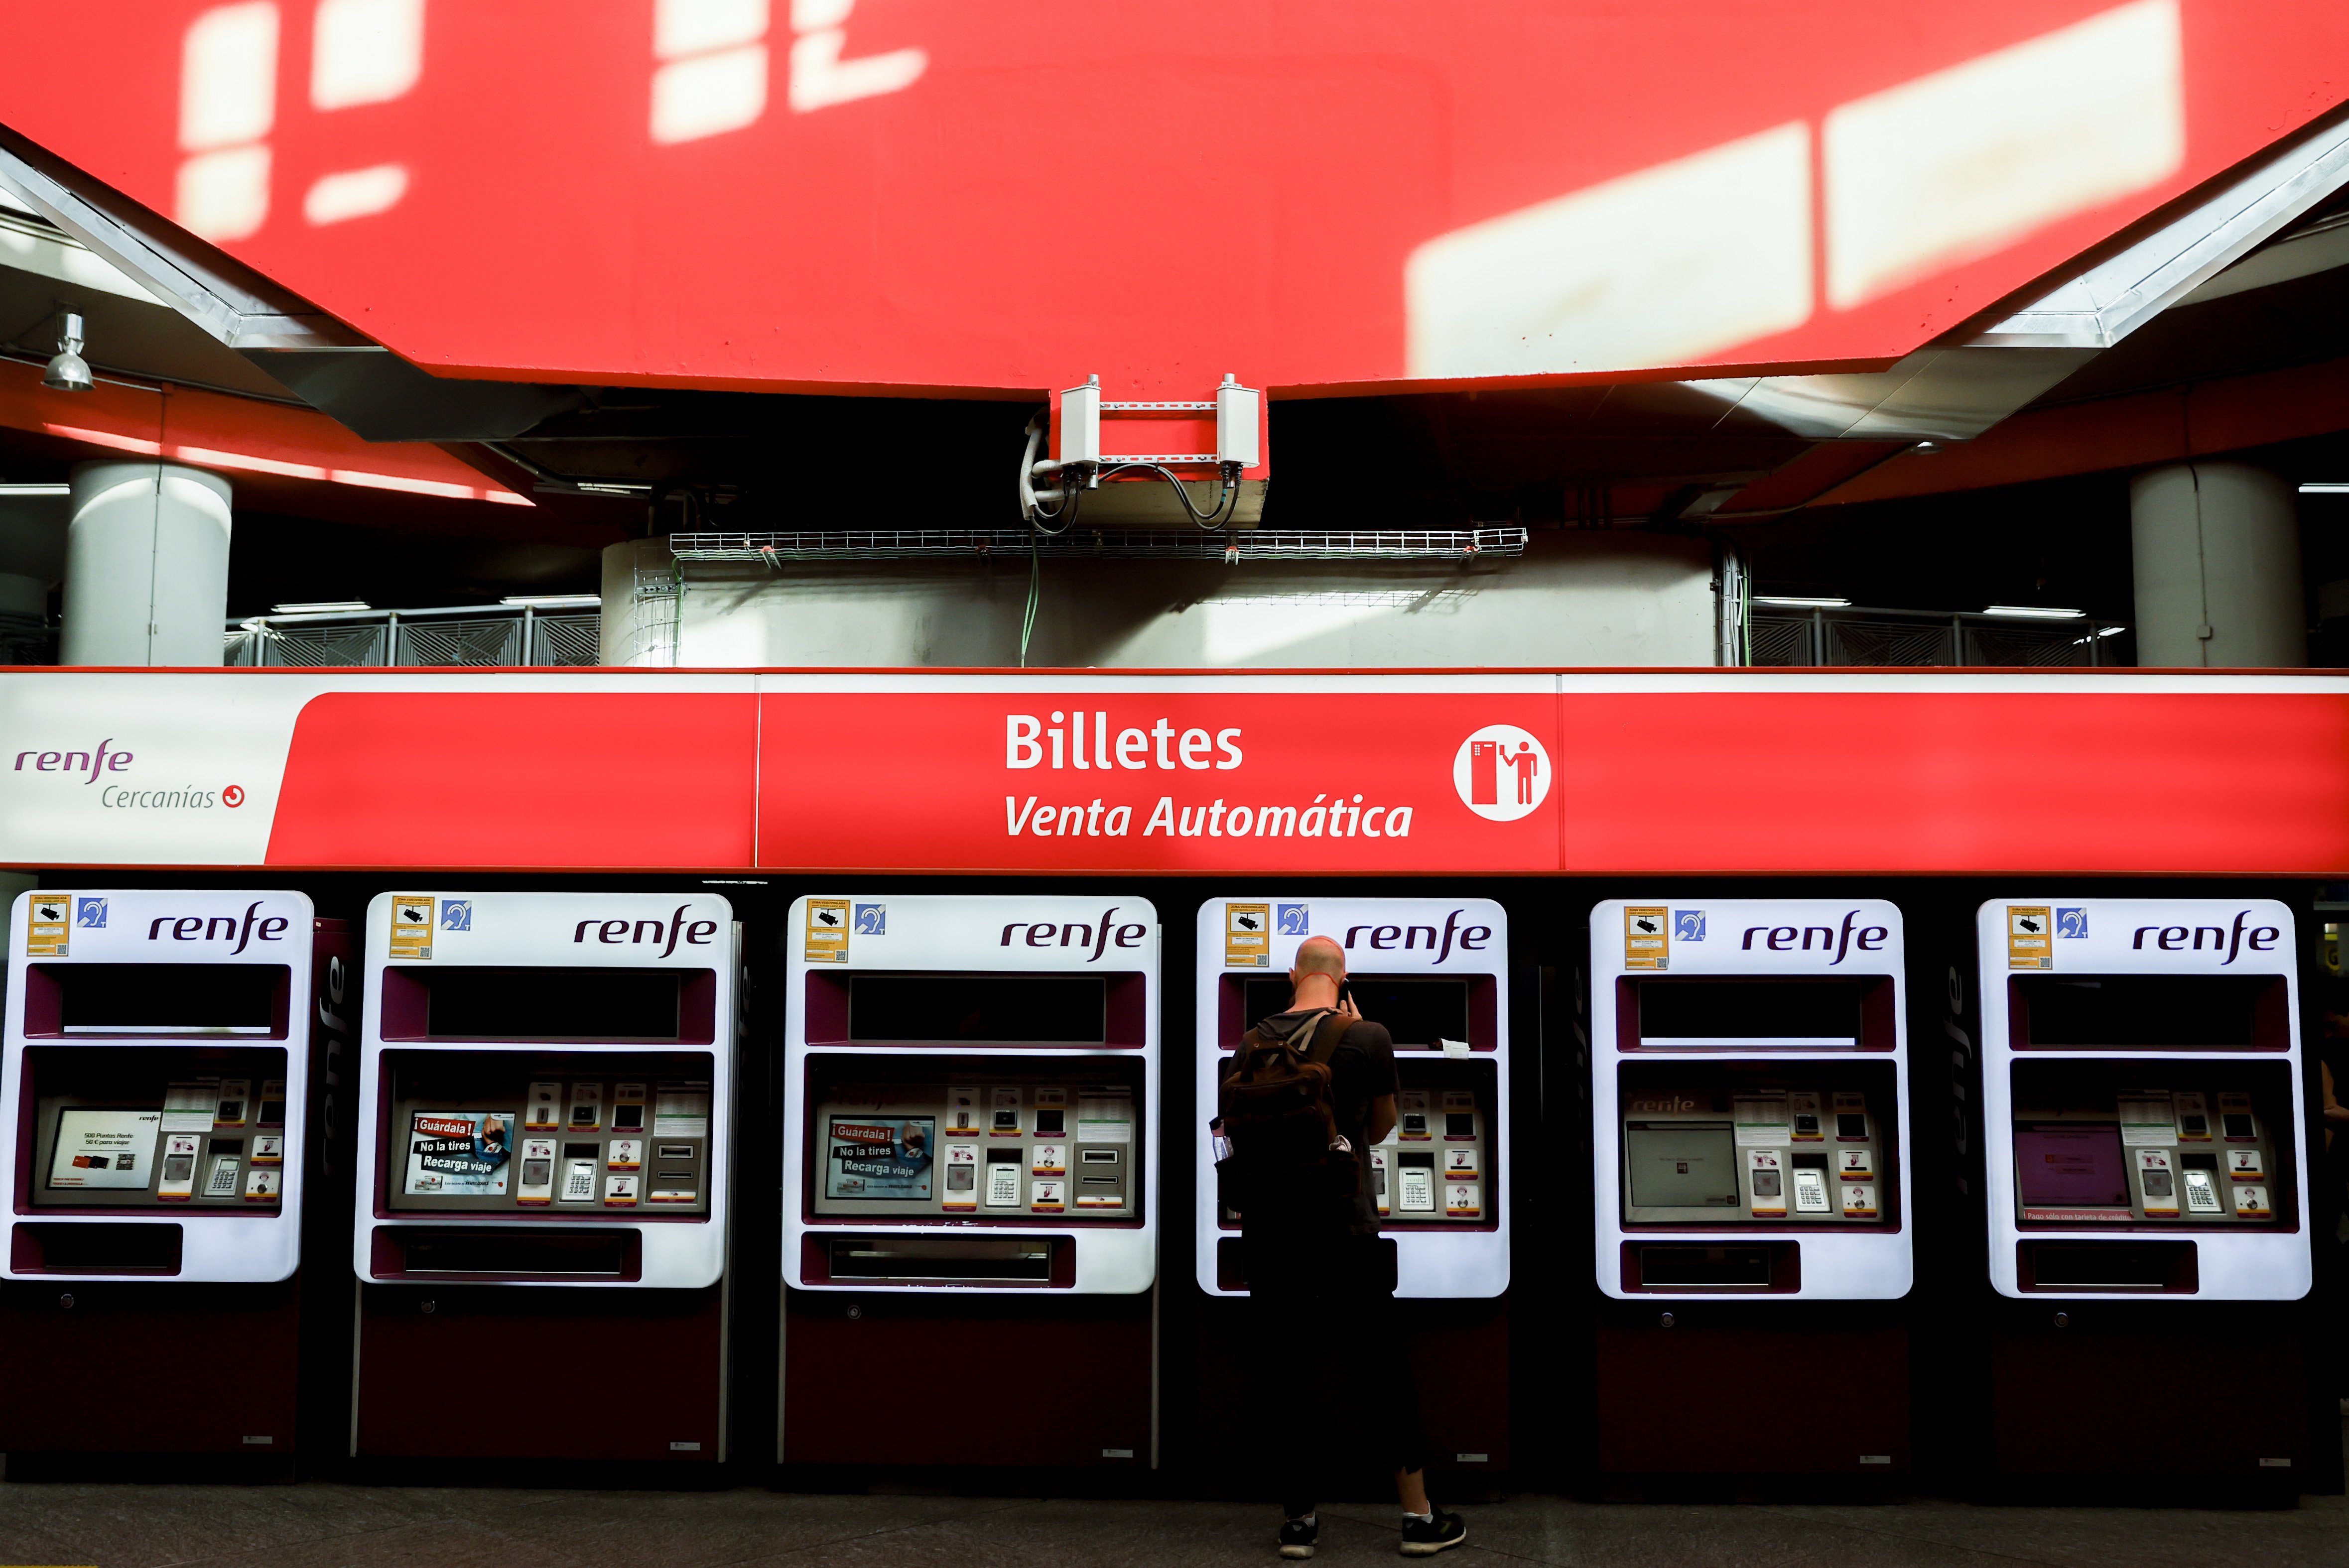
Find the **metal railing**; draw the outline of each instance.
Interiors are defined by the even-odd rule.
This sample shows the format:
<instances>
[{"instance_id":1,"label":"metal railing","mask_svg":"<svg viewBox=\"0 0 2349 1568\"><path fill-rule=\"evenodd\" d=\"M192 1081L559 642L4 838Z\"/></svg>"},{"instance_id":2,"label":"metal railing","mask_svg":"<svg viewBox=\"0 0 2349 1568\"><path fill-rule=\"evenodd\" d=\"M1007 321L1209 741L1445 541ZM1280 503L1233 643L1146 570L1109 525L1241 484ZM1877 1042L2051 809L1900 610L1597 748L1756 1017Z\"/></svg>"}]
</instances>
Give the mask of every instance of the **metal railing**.
<instances>
[{"instance_id":1,"label":"metal railing","mask_svg":"<svg viewBox=\"0 0 2349 1568\"><path fill-rule=\"evenodd\" d=\"M1757 666L1982 666L2095 667L2114 663L2110 640L2127 630L2126 625L2086 619L2029 619L1970 613L1941 613L1856 607L1795 611L1757 605L1751 613L1751 665Z\"/></svg>"},{"instance_id":2,"label":"metal railing","mask_svg":"<svg viewBox=\"0 0 2349 1568\"><path fill-rule=\"evenodd\" d=\"M787 562L884 560L1001 555L1026 559L1031 551L1050 558L1222 560L1232 563L1264 561L1464 561L1484 556L1513 557L1525 553L1528 530L1516 525L1453 530L1309 531L1232 529L1217 531L1159 531L1107 528L1031 537L1024 528L1001 528L672 533L667 542L677 561L781 564Z\"/></svg>"},{"instance_id":3,"label":"metal railing","mask_svg":"<svg viewBox=\"0 0 2349 1568\"><path fill-rule=\"evenodd\" d=\"M433 609L311 612L251 617L228 624L223 664L232 666L578 666L599 663L600 611L542 611L530 606L473 605Z\"/></svg>"}]
</instances>

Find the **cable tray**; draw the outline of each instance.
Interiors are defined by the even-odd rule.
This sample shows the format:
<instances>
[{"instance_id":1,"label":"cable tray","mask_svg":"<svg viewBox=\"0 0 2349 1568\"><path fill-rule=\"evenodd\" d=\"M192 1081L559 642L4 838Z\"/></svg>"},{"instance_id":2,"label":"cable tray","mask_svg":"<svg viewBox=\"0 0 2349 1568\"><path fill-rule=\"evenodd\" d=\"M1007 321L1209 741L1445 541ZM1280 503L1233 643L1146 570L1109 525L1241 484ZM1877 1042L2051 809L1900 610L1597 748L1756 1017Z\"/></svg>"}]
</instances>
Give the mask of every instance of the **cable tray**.
<instances>
[{"instance_id":1,"label":"cable tray","mask_svg":"<svg viewBox=\"0 0 2349 1568\"><path fill-rule=\"evenodd\" d=\"M1433 531L1333 531L1233 530L1193 532L1080 528L1063 535L1039 535L1034 542L1041 554L1058 558L1222 560L1228 563L1268 561L1465 561L1485 556L1513 557L1524 554L1529 531L1520 525ZM667 542L678 561L780 564L788 562L1002 556L1026 557L1032 542L1025 528L672 533Z\"/></svg>"}]
</instances>

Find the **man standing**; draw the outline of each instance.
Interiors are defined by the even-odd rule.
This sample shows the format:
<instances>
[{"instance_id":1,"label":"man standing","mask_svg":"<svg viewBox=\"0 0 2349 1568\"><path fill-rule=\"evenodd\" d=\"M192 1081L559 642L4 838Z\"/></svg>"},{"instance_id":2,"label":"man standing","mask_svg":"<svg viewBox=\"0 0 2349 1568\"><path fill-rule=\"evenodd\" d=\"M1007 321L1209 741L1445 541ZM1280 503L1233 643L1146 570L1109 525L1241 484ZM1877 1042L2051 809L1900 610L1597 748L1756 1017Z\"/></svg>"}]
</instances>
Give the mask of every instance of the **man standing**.
<instances>
[{"instance_id":1,"label":"man standing","mask_svg":"<svg viewBox=\"0 0 2349 1568\"><path fill-rule=\"evenodd\" d=\"M1257 1429L1273 1445L1286 1516L1278 1539L1282 1558L1310 1558L1318 1539L1315 1494L1320 1447L1329 1441L1331 1402L1320 1395L1331 1376L1366 1383L1367 1401L1384 1424L1376 1434L1393 1470L1402 1512L1401 1550L1404 1555L1429 1556L1462 1542L1467 1534L1460 1516L1437 1510L1426 1497L1416 1389L1402 1358L1393 1300L1394 1245L1381 1236L1366 1155L1395 1126L1397 1079L1389 1031L1367 1020L1340 991L1346 970L1343 950L1329 937L1314 936L1300 944L1289 975L1293 993L1288 1009L1256 1026L1257 1041L1292 1041L1312 1062L1327 1065L1332 1168L1355 1170L1351 1191L1327 1204L1241 1203L1241 1224L1263 1418ZM1231 1136L1244 1145L1247 1131L1236 1124Z\"/></svg>"}]
</instances>

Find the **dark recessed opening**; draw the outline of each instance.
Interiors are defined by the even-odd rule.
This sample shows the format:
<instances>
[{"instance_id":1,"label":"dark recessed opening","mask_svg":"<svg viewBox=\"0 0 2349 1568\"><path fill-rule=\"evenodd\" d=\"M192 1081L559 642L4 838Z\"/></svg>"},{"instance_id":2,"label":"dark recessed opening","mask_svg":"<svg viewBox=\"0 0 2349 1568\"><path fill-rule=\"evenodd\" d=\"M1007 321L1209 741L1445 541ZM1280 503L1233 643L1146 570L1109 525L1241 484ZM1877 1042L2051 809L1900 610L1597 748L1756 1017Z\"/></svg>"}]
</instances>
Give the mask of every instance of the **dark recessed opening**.
<instances>
[{"instance_id":1,"label":"dark recessed opening","mask_svg":"<svg viewBox=\"0 0 2349 1568\"><path fill-rule=\"evenodd\" d=\"M274 965L158 964L80 964L40 965L57 988L59 1032L103 1034L270 1034L275 1028L278 994L289 982L289 968Z\"/></svg>"},{"instance_id":2,"label":"dark recessed opening","mask_svg":"<svg viewBox=\"0 0 2349 1568\"><path fill-rule=\"evenodd\" d=\"M1641 1286L1648 1288L1767 1288L1772 1283L1772 1252L1767 1246L1712 1246L1691 1244L1641 1245L1638 1250Z\"/></svg>"},{"instance_id":3,"label":"dark recessed opening","mask_svg":"<svg viewBox=\"0 0 2349 1568\"><path fill-rule=\"evenodd\" d=\"M2282 983L2275 975L2147 975L2068 976L2048 975L2013 977L2014 991L2027 1009L2029 1045L2071 1048L2250 1047L2255 1044L2256 1006L2262 994Z\"/></svg>"},{"instance_id":4,"label":"dark recessed opening","mask_svg":"<svg viewBox=\"0 0 2349 1568\"><path fill-rule=\"evenodd\" d=\"M1439 1040L1469 1040L1469 982L1463 979L1355 975L1348 978L1348 992L1365 1018L1386 1026L1395 1045L1432 1048ZM1293 993L1287 978L1264 977L1243 981L1244 1026L1249 1027L1288 1008Z\"/></svg>"},{"instance_id":5,"label":"dark recessed opening","mask_svg":"<svg viewBox=\"0 0 2349 1568\"><path fill-rule=\"evenodd\" d=\"M850 980L848 1037L855 1040L1033 1042L1102 1044L1106 1037L1106 983L1101 976L875 975L856 975Z\"/></svg>"},{"instance_id":6,"label":"dark recessed opening","mask_svg":"<svg viewBox=\"0 0 2349 1568\"><path fill-rule=\"evenodd\" d=\"M672 1041L681 1038L680 995L686 971L647 968L454 966L440 970L404 969L428 989L424 1031L428 1037L446 1039L572 1039Z\"/></svg>"},{"instance_id":7,"label":"dark recessed opening","mask_svg":"<svg viewBox=\"0 0 2349 1568\"><path fill-rule=\"evenodd\" d=\"M1858 980L1744 981L1702 979L1641 979L1637 985L1640 1039L1806 1038L1857 1041L1862 1031L1862 982Z\"/></svg>"},{"instance_id":8,"label":"dark recessed opening","mask_svg":"<svg viewBox=\"0 0 2349 1568\"><path fill-rule=\"evenodd\" d=\"M879 1238L835 1238L829 1243L831 1273L835 1279L1017 1281L1049 1282L1051 1276L1052 1249L1061 1243L1055 1238L1017 1239L936 1237Z\"/></svg>"}]
</instances>

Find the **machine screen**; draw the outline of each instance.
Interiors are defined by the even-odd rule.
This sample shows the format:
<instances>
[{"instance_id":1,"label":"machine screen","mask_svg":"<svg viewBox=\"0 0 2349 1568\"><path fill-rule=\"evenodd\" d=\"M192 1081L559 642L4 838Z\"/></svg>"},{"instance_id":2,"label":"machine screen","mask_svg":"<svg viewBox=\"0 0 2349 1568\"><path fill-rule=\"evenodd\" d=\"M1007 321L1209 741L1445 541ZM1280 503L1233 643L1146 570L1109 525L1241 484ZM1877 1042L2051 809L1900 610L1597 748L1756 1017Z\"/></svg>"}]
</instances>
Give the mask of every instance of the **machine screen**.
<instances>
[{"instance_id":1,"label":"machine screen","mask_svg":"<svg viewBox=\"0 0 2349 1568\"><path fill-rule=\"evenodd\" d=\"M825 1166L824 1192L830 1198L871 1201L926 1201L932 1197L936 1119L930 1117L835 1116L831 1119Z\"/></svg>"},{"instance_id":2,"label":"machine screen","mask_svg":"<svg viewBox=\"0 0 2349 1568\"><path fill-rule=\"evenodd\" d=\"M1637 982L1639 1030L1641 1040L1800 1038L1805 1040L1857 1042L1862 1031L1861 980L1727 980L1705 979L1644 979Z\"/></svg>"},{"instance_id":3,"label":"machine screen","mask_svg":"<svg viewBox=\"0 0 2349 1568\"><path fill-rule=\"evenodd\" d=\"M1131 1222L1139 1215L1143 1151L1138 1068L1099 1063L1061 1069L1067 1077L989 1057L951 1064L952 1078L897 1077L901 1063L835 1057L811 1067L808 1159L823 1168L808 1190L815 1216L961 1216L982 1222ZM936 1074L943 1064L934 1057L914 1070Z\"/></svg>"},{"instance_id":4,"label":"machine screen","mask_svg":"<svg viewBox=\"0 0 2349 1568\"><path fill-rule=\"evenodd\" d=\"M916 975L856 975L850 980L849 1038L874 1041L965 1041L1102 1044L1106 1038L1106 981L1091 976Z\"/></svg>"},{"instance_id":5,"label":"machine screen","mask_svg":"<svg viewBox=\"0 0 2349 1568\"><path fill-rule=\"evenodd\" d=\"M2142 975L2070 977L2056 975L2016 976L2011 980L2027 1022L2027 1039L2032 1046L2068 1048L2188 1048L2254 1046L2256 1008L2263 994L2283 984L2273 975L2232 976Z\"/></svg>"},{"instance_id":6,"label":"machine screen","mask_svg":"<svg viewBox=\"0 0 2349 1568\"><path fill-rule=\"evenodd\" d=\"M157 1047L56 1046L28 1048L26 1093L37 1102L31 1201L38 1207L124 1208L178 1207L274 1214L282 1200L286 1154L286 1053L283 1048L199 1047Z\"/></svg>"},{"instance_id":7,"label":"machine screen","mask_svg":"<svg viewBox=\"0 0 2349 1568\"><path fill-rule=\"evenodd\" d=\"M1348 978L1348 992L1365 1018L1383 1024L1396 1046L1433 1049L1441 1039L1469 1041L1469 982L1462 978L1399 976L1357 974ZM1293 992L1286 978L1252 978L1243 982L1244 1026L1249 1027L1287 1009Z\"/></svg>"},{"instance_id":8,"label":"machine screen","mask_svg":"<svg viewBox=\"0 0 2349 1568\"><path fill-rule=\"evenodd\" d=\"M285 965L186 964L82 964L39 966L58 986L60 1033L70 1034L270 1035L278 1027L279 1000L290 982L290 970Z\"/></svg>"},{"instance_id":9,"label":"machine screen","mask_svg":"<svg viewBox=\"0 0 2349 1568\"><path fill-rule=\"evenodd\" d=\"M1740 1204L1733 1130L1727 1124L1652 1128L1635 1124L1625 1129L1632 1204L1643 1207L1682 1208L1713 1207L1734 1209Z\"/></svg>"},{"instance_id":10,"label":"machine screen","mask_svg":"<svg viewBox=\"0 0 2349 1568\"><path fill-rule=\"evenodd\" d=\"M2042 1126L2018 1129L2015 1135L2018 1193L2024 1205L2127 1205L2128 1194L2119 1128L2110 1125L2076 1127Z\"/></svg>"},{"instance_id":11,"label":"machine screen","mask_svg":"<svg viewBox=\"0 0 2349 1568\"><path fill-rule=\"evenodd\" d=\"M425 1033L429 1037L450 1039L572 1038L673 1041L681 1037L681 988L688 971L647 968L451 966L441 970L404 969L428 988Z\"/></svg>"},{"instance_id":12,"label":"machine screen","mask_svg":"<svg viewBox=\"0 0 2349 1568\"><path fill-rule=\"evenodd\" d=\"M383 1056L393 1135L385 1151L380 1200L390 1210L513 1214L545 1213L570 1220L600 1213L708 1215L711 1184L712 1059L705 1053L562 1053L387 1051Z\"/></svg>"}]
</instances>

